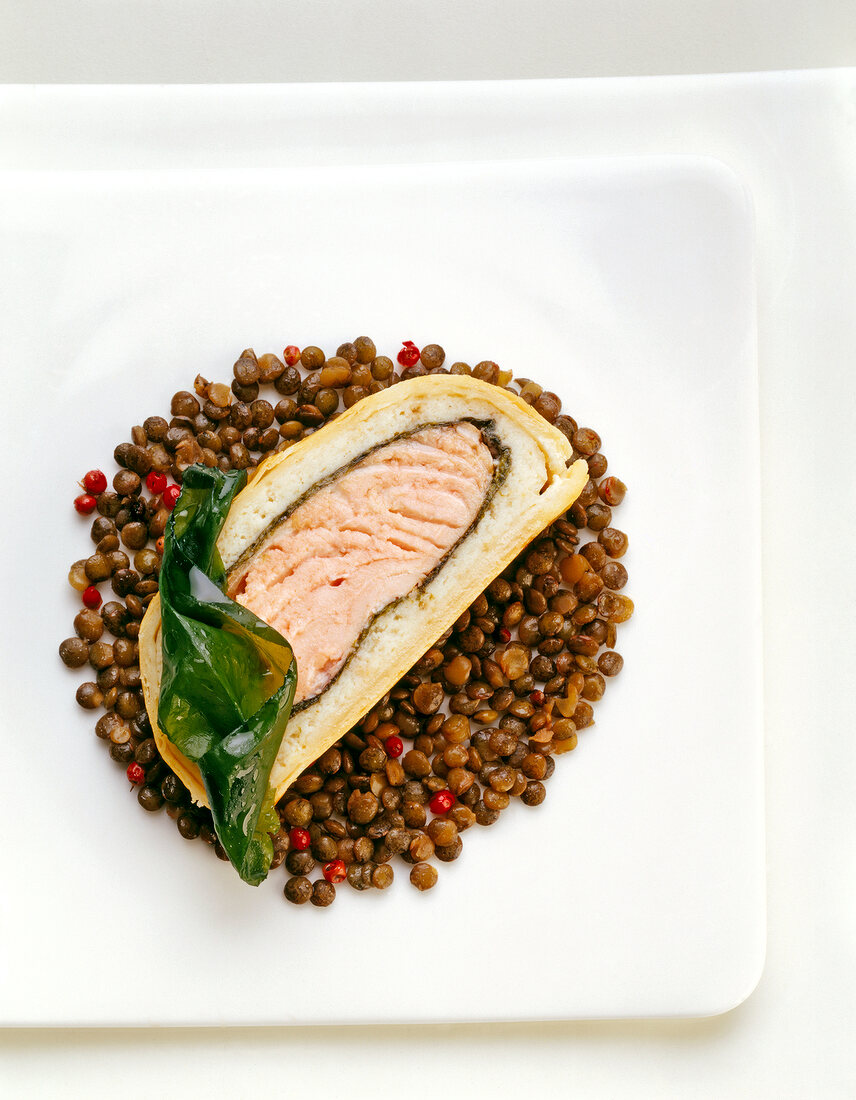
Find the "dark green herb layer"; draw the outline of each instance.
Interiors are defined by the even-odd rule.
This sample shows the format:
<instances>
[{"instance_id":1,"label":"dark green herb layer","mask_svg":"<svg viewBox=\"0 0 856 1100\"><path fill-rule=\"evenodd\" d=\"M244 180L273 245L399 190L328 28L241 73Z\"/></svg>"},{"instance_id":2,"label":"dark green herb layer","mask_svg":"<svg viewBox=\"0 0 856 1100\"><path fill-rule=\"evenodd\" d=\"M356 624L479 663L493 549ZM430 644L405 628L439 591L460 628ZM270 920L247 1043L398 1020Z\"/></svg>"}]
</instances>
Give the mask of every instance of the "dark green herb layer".
<instances>
[{"instance_id":1,"label":"dark green herb layer","mask_svg":"<svg viewBox=\"0 0 856 1100\"><path fill-rule=\"evenodd\" d=\"M242 879L257 886L266 876L274 854L271 836L280 828L269 778L287 724L296 685L296 668L291 648L278 632L224 594L226 574L215 543L236 493L247 483L245 471L223 472L196 464L184 472L182 491L166 529L160 584L163 664L158 713L159 726L178 750L199 766L213 816L216 834Z\"/></svg>"}]
</instances>

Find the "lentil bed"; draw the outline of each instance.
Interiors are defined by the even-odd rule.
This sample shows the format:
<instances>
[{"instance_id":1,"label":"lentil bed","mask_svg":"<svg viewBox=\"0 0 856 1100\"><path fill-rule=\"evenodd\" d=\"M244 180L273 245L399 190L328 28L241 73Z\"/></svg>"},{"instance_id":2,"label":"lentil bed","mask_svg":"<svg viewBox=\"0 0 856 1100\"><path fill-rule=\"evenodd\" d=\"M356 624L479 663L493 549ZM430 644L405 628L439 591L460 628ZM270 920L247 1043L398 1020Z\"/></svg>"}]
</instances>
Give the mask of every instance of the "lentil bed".
<instances>
[{"instance_id":1,"label":"lentil bed","mask_svg":"<svg viewBox=\"0 0 856 1100\"><path fill-rule=\"evenodd\" d=\"M366 337L357 337L328 357L320 348L287 346L282 357L245 350L235 362L230 386L197 376L191 389L174 393L168 416L148 416L113 451L118 470L105 490L96 495L97 513L91 523L92 552L71 565L68 580L79 593L98 587L105 600L97 610L83 607L74 619L74 634L59 645L60 658L71 669L90 665L90 677L77 687L77 703L100 714L94 730L135 787L138 802L146 811L166 810L184 840L202 839L225 861L209 811L193 805L184 786L158 754L142 698L137 643L141 619L158 586L162 538L175 493L160 474L180 485L184 469L197 462L222 469L253 469L266 454L284 450L360 400L404 379L431 373L469 374L514 392L560 430L589 465L590 479L572 508L543 531L355 727L301 775L280 802L273 869L285 864L284 898L325 908L335 899L337 881L358 890L386 889L394 879L393 862L408 863L410 882L422 892L436 885L439 864L460 858L466 829L493 824L515 798L530 808L543 802L556 757L577 747L579 732L592 725L595 705L624 662L615 648L618 625L632 616L633 603L625 594L627 536L612 524L627 487L608 472L599 434L562 412L561 398L491 362L446 364L445 351L435 343L407 351L399 368Z\"/></svg>"}]
</instances>

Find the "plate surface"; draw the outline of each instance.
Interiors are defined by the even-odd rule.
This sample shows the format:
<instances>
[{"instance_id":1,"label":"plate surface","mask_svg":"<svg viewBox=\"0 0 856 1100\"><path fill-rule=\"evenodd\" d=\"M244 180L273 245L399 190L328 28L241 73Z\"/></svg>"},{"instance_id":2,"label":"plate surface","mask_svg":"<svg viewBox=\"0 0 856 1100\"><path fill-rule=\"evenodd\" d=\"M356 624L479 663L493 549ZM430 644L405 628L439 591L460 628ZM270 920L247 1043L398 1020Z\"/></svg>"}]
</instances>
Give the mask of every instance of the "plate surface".
<instances>
[{"instance_id":1,"label":"plate surface","mask_svg":"<svg viewBox=\"0 0 856 1100\"><path fill-rule=\"evenodd\" d=\"M83 1024L301 1023L711 1014L729 1009L752 991L764 961L764 912L757 407L751 213L742 187L719 163L689 157L293 171L6 174L0 178L0 234L8 273L0 289L7 417L17 477L7 491L7 538L2 542L7 627L1 643L5 699L0 746L5 872L0 1019L8 1023ZM95 464L112 470L111 449L144 416L165 411L172 391L190 386L196 373L224 380L242 347L280 351L285 343L335 345L365 331L389 354L405 339L441 342L453 360L491 358L558 391L574 418L601 431L611 470L631 487L619 516L632 538L626 562L637 616L618 635L626 663L573 754L560 759L542 808L513 807L492 829L469 831L463 854L429 895L416 895L403 876L385 894L343 894L330 910L296 909L282 901L280 873L256 892L240 884L202 845L181 844L172 821L142 813L72 696L79 675L62 668L55 651L79 605L64 580L70 561L87 553L89 525L70 510L78 476Z\"/></svg>"}]
</instances>

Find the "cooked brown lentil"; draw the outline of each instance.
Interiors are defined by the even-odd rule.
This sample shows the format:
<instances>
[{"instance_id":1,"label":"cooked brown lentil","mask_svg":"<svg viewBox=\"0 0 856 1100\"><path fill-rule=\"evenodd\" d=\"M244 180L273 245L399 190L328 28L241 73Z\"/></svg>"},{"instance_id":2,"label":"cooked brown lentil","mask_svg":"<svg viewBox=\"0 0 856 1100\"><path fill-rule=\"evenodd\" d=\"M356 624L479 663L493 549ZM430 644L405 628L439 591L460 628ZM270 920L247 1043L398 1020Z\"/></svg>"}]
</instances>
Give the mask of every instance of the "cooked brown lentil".
<instances>
[{"instance_id":1,"label":"cooked brown lentil","mask_svg":"<svg viewBox=\"0 0 856 1100\"><path fill-rule=\"evenodd\" d=\"M367 336L359 336L354 340L353 345L355 352L357 362L361 364L370 364L375 359L377 352L376 346L371 338Z\"/></svg>"},{"instance_id":2,"label":"cooked brown lentil","mask_svg":"<svg viewBox=\"0 0 856 1100\"><path fill-rule=\"evenodd\" d=\"M313 886L309 879L303 876L296 876L288 878L283 890L284 895L287 900L295 904L303 904L311 899L313 892Z\"/></svg>"},{"instance_id":3,"label":"cooked brown lentil","mask_svg":"<svg viewBox=\"0 0 856 1100\"><path fill-rule=\"evenodd\" d=\"M64 640L59 647L59 654L65 665L70 668L78 668L83 666L89 658L89 646L82 638L75 637Z\"/></svg>"},{"instance_id":4,"label":"cooked brown lentil","mask_svg":"<svg viewBox=\"0 0 856 1100\"><path fill-rule=\"evenodd\" d=\"M421 362L429 370L436 369L442 367L445 359L445 351L441 346L434 344L428 344L423 347L421 353Z\"/></svg>"},{"instance_id":5,"label":"cooked brown lentil","mask_svg":"<svg viewBox=\"0 0 856 1100\"><path fill-rule=\"evenodd\" d=\"M617 675L623 667L623 657L615 651L606 651L598 658L598 668L603 675L609 677Z\"/></svg>"},{"instance_id":6,"label":"cooked brown lentil","mask_svg":"<svg viewBox=\"0 0 856 1100\"><path fill-rule=\"evenodd\" d=\"M147 784L139 788L137 795L138 802L143 809L152 812L159 810L164 802L163 797L159 788L155 786Z\"/></svg>"},{"instance_id":7,"label":"cooked brown lentil","mask_svg":"<svg viewBox=\"0 0 856 1100\"><path fill-rule=\"evenodd\" d=\"M306 850L302 851L292 850L288 852L285 861L286 867L289 872L294 875L307 875L315 868L316 862L310 851Z\"/></svg>"},{"instance_id":8,"label":"cooked brown lentil","mask_svg":"<svg viewBox=\"0 0 856 1100\"><path fill-rule=\"evenodd\" d=\"M331 883L322 878L315 881L312 887L312 893L309 900L314 905L318 907L325 907L330 905L335 899L336 893L335 886Z\"/></svg>"},{"instance_id":9,"label":"cooked brown lentil","mask_svg":"<svg viewBox=\"0 0 856 1100\"><path fill-rule=\"evenodd\" d=\"M411 870L410 875L410 882L418 890L422 892L430 889L436 884L438 877L438 873L434 865L424 862L414 864Z\"/></svg>"},{"instance_id":10,"label":"cooked brown lentil","mask_svg":"<svg viewBox=\"0 0 856 1100\"><path fill-rule=\"evenodd\" d=\"M381 863L372 870L371 883L374 888L382 890L387 888L392 884L394 877L394 869L387 863Z\"/></svg>"}]
</instances>

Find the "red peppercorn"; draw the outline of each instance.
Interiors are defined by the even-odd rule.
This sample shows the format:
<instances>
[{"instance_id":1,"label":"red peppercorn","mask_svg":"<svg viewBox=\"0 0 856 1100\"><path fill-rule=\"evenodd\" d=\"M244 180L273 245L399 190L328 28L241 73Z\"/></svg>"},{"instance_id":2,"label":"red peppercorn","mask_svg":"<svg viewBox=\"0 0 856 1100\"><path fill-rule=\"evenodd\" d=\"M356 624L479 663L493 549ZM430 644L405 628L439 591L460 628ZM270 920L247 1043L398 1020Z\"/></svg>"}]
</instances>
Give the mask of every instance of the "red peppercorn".
<instances>
[{"instance_id":1,"label":"red peppercorn","mask_svg":"<svg viewBox=\"0 0 856 1100\"><path fill-rule=\"evenodd\" d=\"M136 762L132 762L128 767L126 773L128 779L131 783L136 784L142 783L145 777L145 772L142 766Z\"/></svg>"},{"instance_id":2,"label":"red peppercorn","mask_svg":"<svg viewBox=\"0 0 856 1100\"><path fill-rule=\"evenodd\" d=\"M295 365L300 358L301 352L297 346L293 345L289 345L284 350L283 354L286 365L291 366Z\"/></svg>"},{"instance_id":3,"label":"red peppercorn","mask_svg":"<svg viewBox=\"0 0 856 1100\"><path fill-rule=\"evenodd\" d=\"M102 598L96 586L90 585L82 592L82 603L89 609L97 609L101 604Z\"/></svg>"},{"instance_id":4,"label":"red peppercorn","mask_svg":"<svg viewBox=\"0 0 856 1100\"><path fill-rule=\"evenodd\" d=\"M105 491L107 487L107 480L106 475L100 470L94 469L87 472L83 479L82 484L87 493L96 495Z\"/></svg>"},{"instance_id":5,"label":"red peppercorn","mask_svg":"<svg viewBox=\"0 0 856 1100\"><path fill-rule=\"evenodd\" d=\"M291 848L298 851L306 850L310 847L311 839L309 832L303 828L295 827L290 830L289 836Z\"/></svg>"},{"instance_id":6,"label":"red peppercorn","mask_svg":"<svg viewBox=\"0 0 856 1100\"><path fill-rule=\"evenodd\" d=\"M337 859L327 863L323 866L322 873L327 882L334 884L342 883L346 877L346 867L343 859Z\"/></svg>"},{"instance_id":7,"label":"red peppercorn","mask_svg":"<svg viewBox=\"0 0 856 1100\"><path fill-rule=\"evenodd\" d=\"M439 815L447 813L451 808L454 803L454 797L448 789L444 789L435 793L430 800L429 807L432 813Z\"/></svg>"},{"instance_id":8,"label":"red peppercorn","mask_svg":"<svg viewBox=\"0 0 856 1100\"><path fill-rule=\"evenodd\" d=\"M511 633L508 629L503 627L499 629L498 636L499 640L503 643L507 643L511 638Z\"/></svg>"},{"instance_id":9,"label":"red peppercorn","mask_svg":"<svg viewBox=\"0 0 856 1100\"><path fill-rule=\"evenodd\" d=\"M412 341L404 341L401 349L398 353L397 358L398 363L405 368L413 366L419 361L421 352Z\"/></svg>"},{"instance_id":10,"label":"red peppercorn","mask_svg":"<svg viewBox=\"0 0 856 1100\"><path fill-rule=\"evenodd\" d=\"M95 497L88 493L84 493L76 497L74 501L74 506L77 512L81 514L90 514L97 506L97 501Z\"/></svg>"},{"instance_id":11,"label":"red peppercorn","mask_svg":"<svg viewBox=\"0 0 856 1100\"><path fill-rule=\"evenodd\" d=\"M384 745L387 753L391 758L397 758L402 754L404 746L400 737L392 735L385 739Z\"/></svg>"},{"instance_id":12,"label":"red peppercorn","mask_svg":"<svg viewBox=\"0 0 856 1100\"><path fill-rule=\"evenodd\" d=\"M163 506L169 511L173 510L180 494L181 490L179 486L175 485L169 485L163 492Z\"/></svg>"},{"instance_id":13,"label":"red peppercorn","mask_svg":"<svg viewBox=\"0 0 856 1100\"><path fill-rule=\"evenodd\" d=\"M156 549L158 554L163 555L164 551L164 540L163 535L157 539L156 544Z\"/></svg>"},{"instance_id":14,"label":"red peppercorn","mask_svg":"<svg viewBox=\"0 0 856 1100\"><path fill-rule=\"evenodd\" d=\"M544 704L546 697L543 691L539 690L535 690L531 692L529 697L532 704L536 706L541 706Z\"/></svg>"},{"instance_id":15,"label":"red peppercorn","mask_svg":"<svg viewBox=\"0 0 856 1100\"><path fill-rule=\"evenodd\" d=\"M146 485L150 492L155 495L160 495L166 489L167 483L167 478L165 474L152 470L146 477Z\"/></svg>"}]
</instances>

